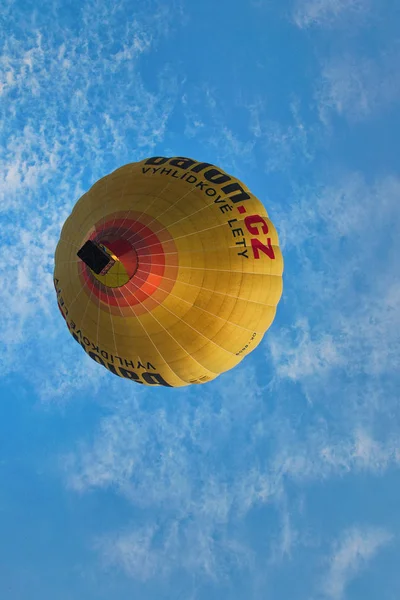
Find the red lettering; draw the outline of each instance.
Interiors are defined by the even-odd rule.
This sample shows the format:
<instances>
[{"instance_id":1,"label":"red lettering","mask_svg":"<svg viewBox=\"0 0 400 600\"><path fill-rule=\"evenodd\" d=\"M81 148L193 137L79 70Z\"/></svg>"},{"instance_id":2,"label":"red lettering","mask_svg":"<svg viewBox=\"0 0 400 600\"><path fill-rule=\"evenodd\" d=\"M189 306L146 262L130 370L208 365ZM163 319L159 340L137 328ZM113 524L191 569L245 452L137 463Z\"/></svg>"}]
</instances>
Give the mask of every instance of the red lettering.
<instances>
[{"instance_id":1,"label":"red lettering","mask_svg":"<svg viewBox=\"0 0 400 600\"><path fill-rule=\"evenodd\" d=\"M254 227L254 224L258 223L262 223L262 233L267 234L269 230L268 229L267 223L265 221L261 216L257 215L253 215L245 217L244 221L245 225L249 232L253 235L260 235L260 233L257 227Z\"/></svg>"},{"instance_id":2,"label":"red lettering","mask_svg":"<svg viewBox=\"0 0 400 600\"><path fill-rule=\"evenodd\" d=\"M263 244L260 240L252 238L251 242L253 253L255 259L259 259L260 257L259 251L261 250L264 253L271 259L275 259L274 251L271 243L271 239L267 237L267 245Z\"/></svg>"}]
</instances>

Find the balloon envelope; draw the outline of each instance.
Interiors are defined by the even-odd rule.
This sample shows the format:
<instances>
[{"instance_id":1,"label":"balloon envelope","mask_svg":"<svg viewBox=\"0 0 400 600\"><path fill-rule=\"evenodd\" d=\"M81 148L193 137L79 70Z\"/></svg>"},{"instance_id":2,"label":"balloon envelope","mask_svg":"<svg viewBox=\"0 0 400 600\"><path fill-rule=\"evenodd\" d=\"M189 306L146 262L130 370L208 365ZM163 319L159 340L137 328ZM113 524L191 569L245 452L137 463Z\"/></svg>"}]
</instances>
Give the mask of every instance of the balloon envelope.
<instances>
[{"instance_id":1,"label":"balloon envelope","mask_svg":"<svg viewBox=\"0 0 400 600\"><path fill-rule=\"evenodd\" d=\"M258 345L273 321L282 291L283 258L278 243L278 235L263 205L243 183L213 165L182 157L154 157L140 162L125 165L100 180L78 201L63 227L55 255L54 281L60 310L71 333L92 359L115 374L143 384L174 387L207 382L235 366Z\"/></svg>"}]
</instances>

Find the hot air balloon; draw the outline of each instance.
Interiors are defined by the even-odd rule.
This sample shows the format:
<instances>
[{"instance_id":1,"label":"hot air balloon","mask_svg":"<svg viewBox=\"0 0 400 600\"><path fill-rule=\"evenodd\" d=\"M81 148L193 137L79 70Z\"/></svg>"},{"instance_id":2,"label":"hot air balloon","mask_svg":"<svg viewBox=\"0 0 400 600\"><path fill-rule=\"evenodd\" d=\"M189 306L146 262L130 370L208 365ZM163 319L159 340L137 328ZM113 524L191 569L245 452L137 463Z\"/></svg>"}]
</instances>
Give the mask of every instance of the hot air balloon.
<instances>
[{"instance_id":1,"label":"hot air balloon","mask_svg":"<svg viewBox=\"0 0 400 600\"><path fill-rule=\"evenodd\" d=\"M175 387L208 382L234 367L259 344L273 321L282 292L283 259L278 243L278 235L263 205L242 182L211 164L183 157L153 157L139 162L127 164L96 182L78 201L64 224L55 254L54 282L59 308L71 334L91 358L116 375L145 385Z\"/></svg>"}]
</instances>

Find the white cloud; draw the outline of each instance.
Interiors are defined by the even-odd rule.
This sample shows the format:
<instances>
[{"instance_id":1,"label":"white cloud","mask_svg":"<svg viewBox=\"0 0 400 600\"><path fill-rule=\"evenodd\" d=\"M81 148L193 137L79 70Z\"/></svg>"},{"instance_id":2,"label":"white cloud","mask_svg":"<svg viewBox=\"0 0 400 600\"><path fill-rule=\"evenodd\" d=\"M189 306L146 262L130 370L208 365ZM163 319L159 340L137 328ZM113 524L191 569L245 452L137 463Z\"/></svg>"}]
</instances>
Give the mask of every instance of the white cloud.
<instances>
[{"instance_id":1,"label":"white cloud","mask_svg":"<svg viewBox=\"0 0 400 600\"><path fill-rule=\"evenodd\" d=\"M138 524L126 524L117 532L101 535L95 546L107 564L122 569L136 580L170 577L181 570L221 581L232 566L243 572L289 560L297 546L302 544L304 532L299 531L292 519L293 504L289 503L285 491L286 485L303 487L308 483L366 471L380 477L385 470L400 463L400 439L395 436L379 442L367 429L358 428L347 436L330 430L322 419L299 433L287 417L264 412L265 396L260 397L244 416L230 401L229 390L224 401L213 392L216 405L213 409L205 396L195 408L188 397L182 402L178 399L173 411L159 410L148 412L138 399L115 407L115 413L103 420L92 441L81 443L64 463L69 486L81 493L98 488L113 490L125 497L140 515ZM253 508L268 505L282 519L279 528L269 535L270 558L256 559L244 537L239 534L241 524ZM267 428L261 439L254 433L260 420ZM272 441L270 452L266 447Z\"/></svg>"},{"instance_id":2,"label":"white cloud","mask_svg":"<svg viewBox=\"0 0 400 600\"><path fill-rule=\"evenodd\" d=\"M212 580L223 578L231 567L242 569L251 565L252 559L252 552L234 540L225 538L224 533L217 531L205 520L185 523L177 521L171 521L163 525L150 524L142 527L133 526L114 536L106 536L98 540L96 546L106 565L121 568L128 575L134 579L144 581L154 578L165 579L175 570L182 569L194 576L200 575Z\"/></svg>"},{"instance_id":3,"label":"white cloud","mask_svg":"<svg viewBox=\"0 0 400 600\"><path fill-rule=\"evenodd\" d=\"M345 597L346 588L351 581L356 578L381 549L385 547L392 539L392 535L387 531L379 528L369 527L365 527L359 528L355 527L344 532L333 548L333 552L329 560L329 569L324 582L322 589L325 596L334 600L340 600Z\"/></svg>"},{"instance_id":4,"label":"white cloud","mask_svg":"<svg viewBox=\"0 0 400 600\"><path fill-rule=\"evenodd\" d=\"M277 121L272 121L268 115L268 102L258 97L254 102L242 104L249 113L250 131L256 149L262 149L265 160L264 167L267 172L290 172L294 166L307 165L313 160L316 128L306 124L302 116L302 108L298 99L293 99L289 104L290 117L284 125Z\"/></svg>"},{"instance_id":5,"label":"white cloud","mask_svg":"<svg viewBox=\"0 0 400 600\"><path fill-rule=\"evenodd\" d=\"M99 541L97 545L99 550L102 551L105 562L113 566L116 563L130 575L137 579L145 581L154 576L156 572L163 568L163 562L158 559L156 553L152 552L152 544L158 528L154 525L138 528L106 541Z\"/></svg>"},{"instance_id":6,"label":"white cloud","mask_svg":"<svg viewBox=\"0 0 400 600\"><path fill-rule=\"evenodd\" d=\"M296 25L301 28L316 27L327 27L336 24L353 13L359 18L363 16L368 11L370 4L370 0L300 0L296 3L293 15L293 19Z\"/></svg>"},{"instance_id":7,"label":"white cloud","mask_svg":"<svg viewBox=\"0 0 400 600\"><path fill-rule=\"evenodd\" d=\"M300 108L298 102L292 102L290 107L292 120L292 124L288 126L283 127L277 123L267 123L264 131L265 153L267 157L266 165L267 171L288 171L294 164L309 163L314 158L314 152L312 148L312 141L313 133L304 123L301 117Z\"/></svg>"},{"instance_id":8,"label":"white cloud","mask_svg":"<svg viewBox=\"0 0 400 600\"><path fill-rule=\"evenodd\" d=\"M306 432L306 439L301 439L292 431L283 431L279 437L281 450L277 450L273 459L270 474L280 478L288 477L297 483L327 479L350 473L354 474L364 472L379 475L389 468L400 466L400 436L392 433L383 441L378 440L367 430L358 425L347 434L344 429L337 431L321 419L314 427L309 427ZM355 427L353 422L350 427Z\"/></svg>"},{"instance_id":9,"label":"white cloud","mask_svg":"<svg viewBox=\"0 0 400 600\"><path fill-rule=\"evenodd\" d=\"M185 121L185 136L189 138L193 138L197 136L205 126L203 120L200 116L198 112L194 111L191 106L191 103L188 99L186 94L184 94L181 99L183 107L183 114Z\"/></svg>"},{"instance_id":10,"label":"white cloud","mask_svg":"<svg viewBox=\"0 0 400 600\"><path fill-rule=\"evenodd\" d=\"M162 408L151 410L138 398L125 403L120 401L113 415L104 418L92 441L82 442L63 462L69 487L81 493L100 488L116 490L143 514L144 523L150 510L154 527L148 523L144 528L129 524L123 531L101 539L98 548L109 563L118 564L134 578L148 578L156 573L168 575L180 569L203 574L210 578L223 578L229 566L235 563L237 569L249 569L252 563L252 552L236 532L238 518L242 519L256 505L264 504L277 495L274 484L260 466L254 451L259 442L256 432L264 407L264 392L259 389L252 374L240 369L226 382L214 383L211 390L197 391L195 403L190 392L183 394L175 393L173 409ZM144 535L146 542L138 542Z\"/></svg>"},{"instance_id":11,"label":"white cloud","mask_svg":"<svg viewBox=\"0 0 400 600\"><path fill-rule=\"evenodd\" d=\"M101 427L92 443L87 443L76 453L69 456L66 463L69 485L78 491L99 487L117 487L132 501L141 506L155 505L168 505L172 510L205 513L220 523L226 521L236 499L227 495L227 484L213 477L208 471L207 463L193 463L192 452L205 457L214 452L223 451L234 429L239 426L238 418L247 419L255 426L255 418L262 405L263 392L256 384L254 373L238 368L230 381L219 381L213 384L213 390L202 389L203 402L193 406L189 401L194 390L176 391L176 413L162 407L150 415L143 409L139 398L119 403L116 412L102 421ZM250 468L246 472L244 489L238 481L237 494L241 498L234 510L243 508L242 495L249 496L249 508L261 490L251 484L253 476ZM240 461L246 462L247 450L240 450ZM217 398L217 405L212 407L210 394ZM238 430L238 435L253 433ZM239 448L235 444L234 452L239 454Z\"/></svg>"},{"instance_id":12,"label":"white cloud","mask_svg":"<svg viewBox=\"0 0 400 600\"><path fill-rule=\"evenodd\" d=\"M400 181L394 177L386 177L369 186L359 174L351 174L334 186L322 187L310 194L309 190L293 205L291 213L282 217L281 226L284 249L289 257L297 257L301 267L294 273L286 273L284 303L297 297L303 308L293 313L291 327L268 335L267 340L277 374L298 381L314 379L321 387L333 373L345 372L350 375L362 374L371 377L399 373L400 330L400 265L397 250L396 233L400 226L400 210L398 200L400 192Z\"/></svg>"},{"instance_id":13,"label":"white cloud","mask_svg":"<svg viewBox=\"0 0 400 600\"><path fill-rule=\"evenodd\" d=\"M148 395L117 404L110 416L104 417L91 440L85 439L62 461L68 487L80 493L101 489L113 490L124 497L140 513L139 524L128 524L115 533L100 536L97 548L108 564L120 567L136 580L170 576L182 569L191 573L200 573L212 579L225 577L227 568L235 564L237 570L245 571L290 559L295 547L302 542L302 535L292 518L293 507L286 495L287 486L303 489L308 483L366 472L379 476L387 469L400 464L400 438L391 432L381 441L370 429L350 423L348 429L328 425L327 420L317 411L300 431L297 424L299 406L293 422L285 400L275 395L274 387L261 390L246 369L238 368L231 378L203 389L195 402L190 392L183 396L175 393L173 410L168 407L149 409ZM267 507L281 518L280 526L271 533L268 542L270 557L255 559L239 527L256 507ZM276 410L270 409L273 402L279 402Z\"/></svg>"},{"instance_id":14,"label":"white cloud","mask_svg":"<svg viewBox=\"0 0 400 600\"><path fill-rule=\"evenodd\" d=\"M321 120L326 124L330 123L333 113L354 122L361 121L376 114L399 100L400 96L400 79L397 67L398 63L398 53L387 50L379 56L373 58L348 56L335 57L325 61L322 67L321 80L318 86L316 96Z\"/></svg>"},{"instance_id":15,"label":"white cloud","mask_svg":"<svg viewBox=\"0 0 400 600\"><path fill-rule=\"evenodd\" d=\"M276 441L267 480L275 483L275 491L286 477L302 486L306 482L360 473L369 473L380 477L386 470L400 466L400 441L398 412L400 359L400 266L397 248L397 232L400 228L400 181L395 177L385 177L369 185L359 174L349 174L332 186L322 186L316 190L306 189L293 205L290 213L281 216L286 263L284 293L282 310L286 312L288 325L273 330L266 336L267 360L273 367L274 379L271 385L271 394L282 407L272 425Z\"/></svg>"},{"instance_id":16,"label":"white cloud","mask_svg":"<svg viewBox=\"0 0 400 600\"><path fill-rule=\"evenodd\" d=\"M216 91L207 85L203 85L200 89L194 89L181 97L182 110L185 121L185 135L191 138L197 138L207 149L212 161L226 170L234 173L240 177L240 173L244 173L245 166L253 161L253 153L255 142L252 136L243 135L238 133L238 128L234 128L228 124L231 119L231 114L235 107L232 105L229 110L220 100Z\"/></svg>"},{"instance_id":17,"label":"white cloud","mask_svg":"<svg viewBox=\"0 0 400 600\"><path fill-rule=\"evenodd\" d=\"M283 562L286 560L290 560L297 544L300 543L300 537L298 531L294 525L291 510L288 505L287 499L284 494L280 499L278 506L280 521L280 527L278 535L271 545L271 551L270 564L275 565Z\"/></svg>"},{"instance_id":18,"label":"white cloud","mask_svg":"<svg viewBox=\"0 0 400 600\"><path fill-rule=\"evenodd\" d=\"M303 318L296 323L293 328L294 339L292 340L288 331L282 330L279 336L271 336L269 343L269 348L273 359L277 366L277 374L282 377L286 377L295 380L311 377L320 376L325 372L334 367L343 364L344 360L331 334L320 334L316 340L311 339L310 325L307 320Z\"/></svg>"}]
</instances>

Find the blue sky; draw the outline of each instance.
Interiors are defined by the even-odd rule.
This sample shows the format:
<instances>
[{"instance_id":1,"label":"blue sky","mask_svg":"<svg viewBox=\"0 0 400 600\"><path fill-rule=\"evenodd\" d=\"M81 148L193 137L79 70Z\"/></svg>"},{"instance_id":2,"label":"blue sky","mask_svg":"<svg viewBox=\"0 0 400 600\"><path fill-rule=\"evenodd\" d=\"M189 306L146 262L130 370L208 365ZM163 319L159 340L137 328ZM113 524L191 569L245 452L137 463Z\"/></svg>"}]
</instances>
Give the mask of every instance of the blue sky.
<instances>
[{"instance_id":1,"label":"blue sky","mask_svg":"<svg viewBox=\"0 0 400 600\"><path fill-rule=\"evenodd\" d=\"M400 596L400 410L400 254L397 246L400 229L400 14L397 0L211 0L68 1L3 1L0 19L0 595L3 600L113 600L221 600L397 600ZM178 390L146 389L117 378L91 361L71 338L59 314L52 284L53 255L62 224L79 196L99 178L123 164L154 155L183 155L213 163L242 179L265 204L279 232L285 261L284 291L275 321L261 345L237 368L206 385Z\"/></svg>"}]
</instances>

